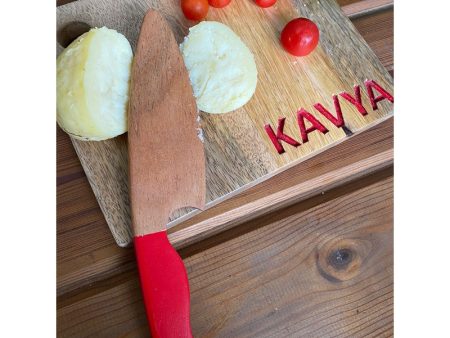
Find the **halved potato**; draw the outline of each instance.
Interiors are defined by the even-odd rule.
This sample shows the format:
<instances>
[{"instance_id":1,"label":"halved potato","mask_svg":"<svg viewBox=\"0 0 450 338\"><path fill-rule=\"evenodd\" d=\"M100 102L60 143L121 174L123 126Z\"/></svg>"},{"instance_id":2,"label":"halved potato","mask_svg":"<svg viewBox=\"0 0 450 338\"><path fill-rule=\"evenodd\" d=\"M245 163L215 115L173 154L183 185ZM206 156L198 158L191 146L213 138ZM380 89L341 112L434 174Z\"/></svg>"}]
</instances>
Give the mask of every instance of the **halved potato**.
<instances>
[{"instance_id":1,"label":"halved potato","mask_svg":"<svg viewBox=\"0 0 450 338\"><path fill-rule=\"evenodd\" d=\"M188 36L184 40L180 47L189 75L198 107L202 111L210 113L225 113L235 110L247 103L255 92L257 81L257 70L253 55L249 49L235 33L227 26L219 22L205 21L190 28Z\"/></svg>"},{"instance_id":2,"label":"halved potato","mask_svg":"<svg viewBox=\"0 0 450 338\"><path fill-rule=\"evenodd\" d=\"M83 140L104 140L125 133L127 129L127 107L128 103L130 74L133 55L131 47L127 39L121 34L114 30L104 27L92 29L78 38L65 49L59 56L57 60L57 121L61 128L75 138Z\"/></svg>"}]
</instances>

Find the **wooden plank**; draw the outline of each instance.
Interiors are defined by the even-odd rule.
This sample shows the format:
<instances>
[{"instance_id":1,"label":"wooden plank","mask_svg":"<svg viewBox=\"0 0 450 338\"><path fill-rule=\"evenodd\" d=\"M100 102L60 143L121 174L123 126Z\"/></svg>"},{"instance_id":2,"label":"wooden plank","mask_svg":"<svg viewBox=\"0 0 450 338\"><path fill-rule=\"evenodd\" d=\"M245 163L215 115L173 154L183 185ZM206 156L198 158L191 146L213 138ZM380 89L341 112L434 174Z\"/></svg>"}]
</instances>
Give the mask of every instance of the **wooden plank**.
<instances>
[{"instance_id":1,"label":"wooden plank","mask_svg":"<svg viewBox=\"0 0 450 338\"><path fill-rule=\"evenodd\" d=\"M187 268L191 288L192 320L193 332L196 337L283 337L330 336L349 337L392 336L393 324L392 198L393 182L392 168L350 184L256 220L180 251ZM58 337L148 337L136 270L127 273L103 282L93 290L87 290L60 300L58 314Z\"/></svg>"},{"instance_id":2,"label":"wooden plank","mask_svg":"<svg viewBox=\"0 0 450 338\"><path fill-rule=\"evenodd\" d=\"M57 221L58 235L58 262L58 295L62 296L75 293L86 288L95 287L98 282L134 268L134 259L132 249L119 249L109 232L107 225L71 144L67 135L59 130L57 135L58 155L58 168L57 175L59 184L57 192L58 206L58 217ZM276 178L271 179L248 191L238 199L233 199L217 206L220 212L227 209L226 203L244 204L250 199L259 198L274 193L291 185L297 184L310 171L316 172L334 164L338 166L350 164L353 159L361 159L363 155L372 155L392 148L392 125L382 124L368 135L369 143L360 142L357 138L354 145L349 147L348 152L341 150L335 153L330 158L328 154L319 155L316 164L309 170L301 166L297 168L292 168ZM373 43L376 39L376 34L366 35L373 31L378 32L382 36L389 34L392 43L392 11L390 11L391 20L373 21L367 18L369 24L364 25L367 29L361 32L378 55L378 48ZM202 218L194 221L202 222ZM187 222L186 226L194 224ZM214 217L215 213L207 216ZM72 167L71 172L66 169ZM211 212L218 211L213 208Z\"/></svg>"},{"instance_id":3,"label":"wooden plank","mask_svg":"<svg viewBox=\"0 0 450 338\"><path fill-rule=\"evenodd\" d=\"M394 34L393 29L394 10L390 10L386 11L378 12L368 16L360 17L352 21L360 33L370 42L370 46L376 51L377 56L387 70L392 70L394 62L393 57L394 40L393 37ZM383 27L383 29L373 29L376 27Z\"/></svg>"},{"instance_id":4,"label":"wooden plank","mask_svg":"<svg viewBox=\"0 0 450 338\"><path fill-rule=\"evenodd\" d=\"M371 174L375 172L389 167L393 165L393 150L391 149L384 152L335 170L331 170L326 173L306 182L299 183L286 189L252 202L243 205L224 213L201 222L174 232L169 237L172 244L177 248L181 248L206 239L215 235L221 232L226 231L242 223L265 215L278 209L283 208L302 201L318 194L324 194L329 190L357 179ZM336 176L340 177L339 181L334 180Z\"/></svg>"},{"instance_id":5,"label":"wooden plank","mask_svg":"<svg viewBox=\"0 0 450 338\"><path fill-rule=\"evenodd\" d=\"M260 79L254 98L245 106L234 113L222 115L201 114L207 161L207 202L214 202L249 184L266 179L296 163L309 154L346 137L346 133L342 129L333 127L328 121L321 120L329 128L329 133L323 135L317 132L310 134L310 141L297 148L286 146L286 153L281 156L275 150L264 129L266 122L276 126L279 116L287 116L286 134L297 135L294 112L301 106L311 110L314 103L319 102L329 106L332 94L342 91L351 91L355 83L362 84L366 78L373 79L392 92L392 79L352 25L342 14L334 2L307 1L280 2L271 10L261 11L249 2L234 2L225 10L209 10L208 19L224 22L232 28L254 52ZM74 146L113 234L121 247L131 242L128 191L126 136L103 142L84 142L73 140ZM92 26L106 25L124 33L134 47L142 16L149 6L158 8L167 18L180 42L191 24L185 20L179 9L177 1L160 3L155 1L144 1L81 0L58 8L58 26L60 30L72 21L83 21ZM299 15L309 17L316 21L321 31L320 47L310 56L302 59L292 58L280 48L277 36L284 22ZM342 103L347 128L354 132L391 113L392 105L383 103L378 110L371 112L363 118L350 104ZM172 221L182 215L185 211L173 214ZM363 100L367 107L368 100L365 96ZM240 20L243 15L247 20Z\"/></svg>"},{"instance_id":6,"label":"wooden plank","mask_svg":"<svg viewBox=\"0 0 450 338\"><path fill-rule=\"evenodd\" d=\"M58 125L56 129L57 133L57 185L60 185L70 181L81 177L85 177L84 171L68 136Z\"/></svg>"},{"instance_id":7,"label":"wooden plank","mask_svg":"<svg viewBox=\"0 0 450 338\"><path fill-rule=\"evenodd\" d=\"M360 134L337 146L333 151L325 152L304 162L302 166L292 168L260 185L248 190L245 194L237 196L185 222L174 227L169 230L171 240L175 240L175 244L181 245L185 244L182 239L187 237L177 233L198 224L202 225L215 225L209 221L217 219L240 206L262 203L265 197L280 193L293 186L304 184L307 188L309 183L328 173L351 165L355 162L367 160L392 149L393 143L392 135L393 131L393 124L391 118L368 131L366 136ZM109 241L106 247L98 242L97 247L91 247L90 240L85 245L77 244L76 251L72 252L68 248L61 258L62 267L58 273L58 295L75 292L105 278L109 278L113 275L127 270L134 266L133 250L114 248L114 244ZM68 246L71 242L80 243L84 242L81 231L74 230L63 235ZM90 225L80 230L86 232ZM226 226L230 226L225 217L224 221ZM68 205L72 204L72 200L68 200ZM66 260L66 255L72 258ZM365 141L367 136L370 142ZM97 236L100 240L103 236ZM251 218L250 215L243 216ZM103 227L103 232L107 229Z\"/></svg>"},{"instance_id":8,"label":"wooden plank","mask_svg":"<svg viewBox=\"0 0 450 338\"><path fill-rule=\"evenodd\" d=\"M370 15L375 13L381 11L392 9L394 4L393 0L366 0L364 1L360 1L351 3L341 7L343 13L352 20L360 17Z\"/></svg>"}]
</instances>

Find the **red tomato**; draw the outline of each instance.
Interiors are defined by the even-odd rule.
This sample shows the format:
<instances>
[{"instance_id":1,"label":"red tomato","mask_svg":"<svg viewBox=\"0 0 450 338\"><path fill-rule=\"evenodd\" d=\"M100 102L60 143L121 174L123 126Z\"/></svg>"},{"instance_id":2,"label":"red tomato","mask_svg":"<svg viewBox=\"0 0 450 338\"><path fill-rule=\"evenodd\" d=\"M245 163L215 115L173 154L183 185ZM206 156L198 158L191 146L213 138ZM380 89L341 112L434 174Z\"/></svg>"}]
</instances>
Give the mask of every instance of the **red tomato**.
<instances>
[{"instance_id":1,"label":"red tomato","mask_svg":"<svg viewBox=\"0 0 450 338\"><path fill-rule=\"evenodd\" d=\"M318 44L319 38L319 31L315 23L308 19L304 18L298 18L291 21L286 25L281 33L281 42L285 50L291 54L297 56L305 56L312 52Z\"/></svg>"},{"instance_id":2,"label":"red tomato","mask_svg":"<svg viewBox=\"0 0 450 338\"><path fill-rule=\"evenodd\" d=\"M276 2L276 0L255 0L255 3L260 7L265 8L273 6Z\"/></svg>"},{"instance_id":3,"label":"red tomato","mask_svg":"<svg viewBox=\"0 0 450 338\"><path fill-rule=\"evenodd\" d=\"M187 19L192 20L201 20L206 17L209 7L208 0L181 0L181 7L184 14Z\"/></svg>"},{"instance_id":4,"label":"red tomato","mask_svg":"<svg viewBox=\"0 0 450 338\"><path fill-rule=\"evenodd\" d=\"M232 0L209 0L209 5L216 8L222 8L228 5L231 1Z\"/></svg>"}]
</instances>

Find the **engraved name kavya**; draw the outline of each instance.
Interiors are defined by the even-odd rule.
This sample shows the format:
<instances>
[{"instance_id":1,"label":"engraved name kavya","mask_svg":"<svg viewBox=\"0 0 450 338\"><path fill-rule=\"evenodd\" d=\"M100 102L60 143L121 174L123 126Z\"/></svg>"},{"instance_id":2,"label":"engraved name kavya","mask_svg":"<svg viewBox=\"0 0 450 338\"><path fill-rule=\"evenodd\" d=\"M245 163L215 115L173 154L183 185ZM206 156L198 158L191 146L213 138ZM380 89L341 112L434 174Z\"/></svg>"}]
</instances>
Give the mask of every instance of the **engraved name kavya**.
<instances>
[{"instance_id":1,"label":"engraved name kavya","mask_svg":"<svg viewBox=\"0 0 450 338\"><path fill-rule=\"evenodd\" d=\"M355 84L353 95L346 92L341 92L340 94L332 96L335 114L334 115L320 103L313 104L314 109L338 128L343 128L345 125L340 102L340 98L345 100L355 106L357 110L363 117L369 113L362 103L361 94L361 87ZM308 142L308 134L316 130L324 134L329 131L315 116L303 108L297 111L297 122L302 143ZM281 141L297 148L301 143L292 137L284 133L285 117L278 119L278 125L275 132L270 124L266 124L264 128L272 143L279 154L286 152ZM369 98L372 110L374 111L378 109L378 102L387 100L393 103L394 99L390 93L373 80L365 80L364 84ZM311 126L307 128L305 120L308 120ZM375 93L377 91L377 97Z\"/></svg>"}]
</instances>

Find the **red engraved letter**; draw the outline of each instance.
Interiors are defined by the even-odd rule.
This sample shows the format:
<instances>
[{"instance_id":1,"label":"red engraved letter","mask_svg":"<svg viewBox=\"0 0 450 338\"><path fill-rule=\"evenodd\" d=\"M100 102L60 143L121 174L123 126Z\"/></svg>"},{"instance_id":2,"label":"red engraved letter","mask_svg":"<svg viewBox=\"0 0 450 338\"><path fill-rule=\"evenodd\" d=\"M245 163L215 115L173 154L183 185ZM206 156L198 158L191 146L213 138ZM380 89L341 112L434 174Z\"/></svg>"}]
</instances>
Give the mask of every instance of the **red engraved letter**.
<instances>
[{"instance_id":1,"label":"red engraved letter","mask_svg":"<svg viewBox=\"0 0 450 338\"><path fill-rule=\"evenodd\" d=\"M313 107L317 110L330 121L338 128L344 126L344 121L340 104L338 97L335 95L333 95L334 106L335 106L336 117L335 117L324 107L319 103L316 103Z\"/></svg>"},{"instance_id":2,"label":"red engraved letter","mask_svg":"<svg viewBox=\"0 0 450 338\"><path fill-rule=\"evenodd\" d=\"M389 100L392 104L394 101L393 96L390 94L378 84L375 81L371 80L365 80L365 85L367 89L368 95L370 99L373 110L377 110L378 109L377 102L379 102L385 99ZM381 95L375 98L373 90L374 87Z\"/></svg>"},{"instance_id":3,"label":"red engraved letter","mask_svg":"<svg viewBox=\"0 0 450 338\"><path fill-rule=\"evenodd\" d=\"M285 152L283 146L280 141L281 140L295 147L299 146L301 144L289 136L283 133L285 118L279 118L278 123L277 132L276 136L270 124L266 124L264 127L268 135L275 147L278 153L281 154Z\"/></svg>"},{"instance_id":4,"label":"red engraved letter","mask_svg":"<svg viewBox=\"0 0 450 338\"><path fill-rule=\"evenodd\" d=\"M364 116L368 114L365 108L362 103L361 96L360 86L355 84L354 89L354 93L355 97L354 98L349 94L347 92L343 92L339 94L341 96L355 106L360 113Z\"/></svg>"},{"instance_id":5,"label":"red engraved letter","mask_svg":"<svg viewBox=\"0 0 450 338\"><path fill-rule=\"evenodd\" d=\"M315 130L318 130L324 134L328 133L328 129L319 121L312 115L304 109L302 107L297 113L297 118L300 131L303 142L308 142L308 133L309 133ZM307 129L306 130L305 123L304 118L306 118L312 125L313 126Z\"/></svg>"}]
</instances>

